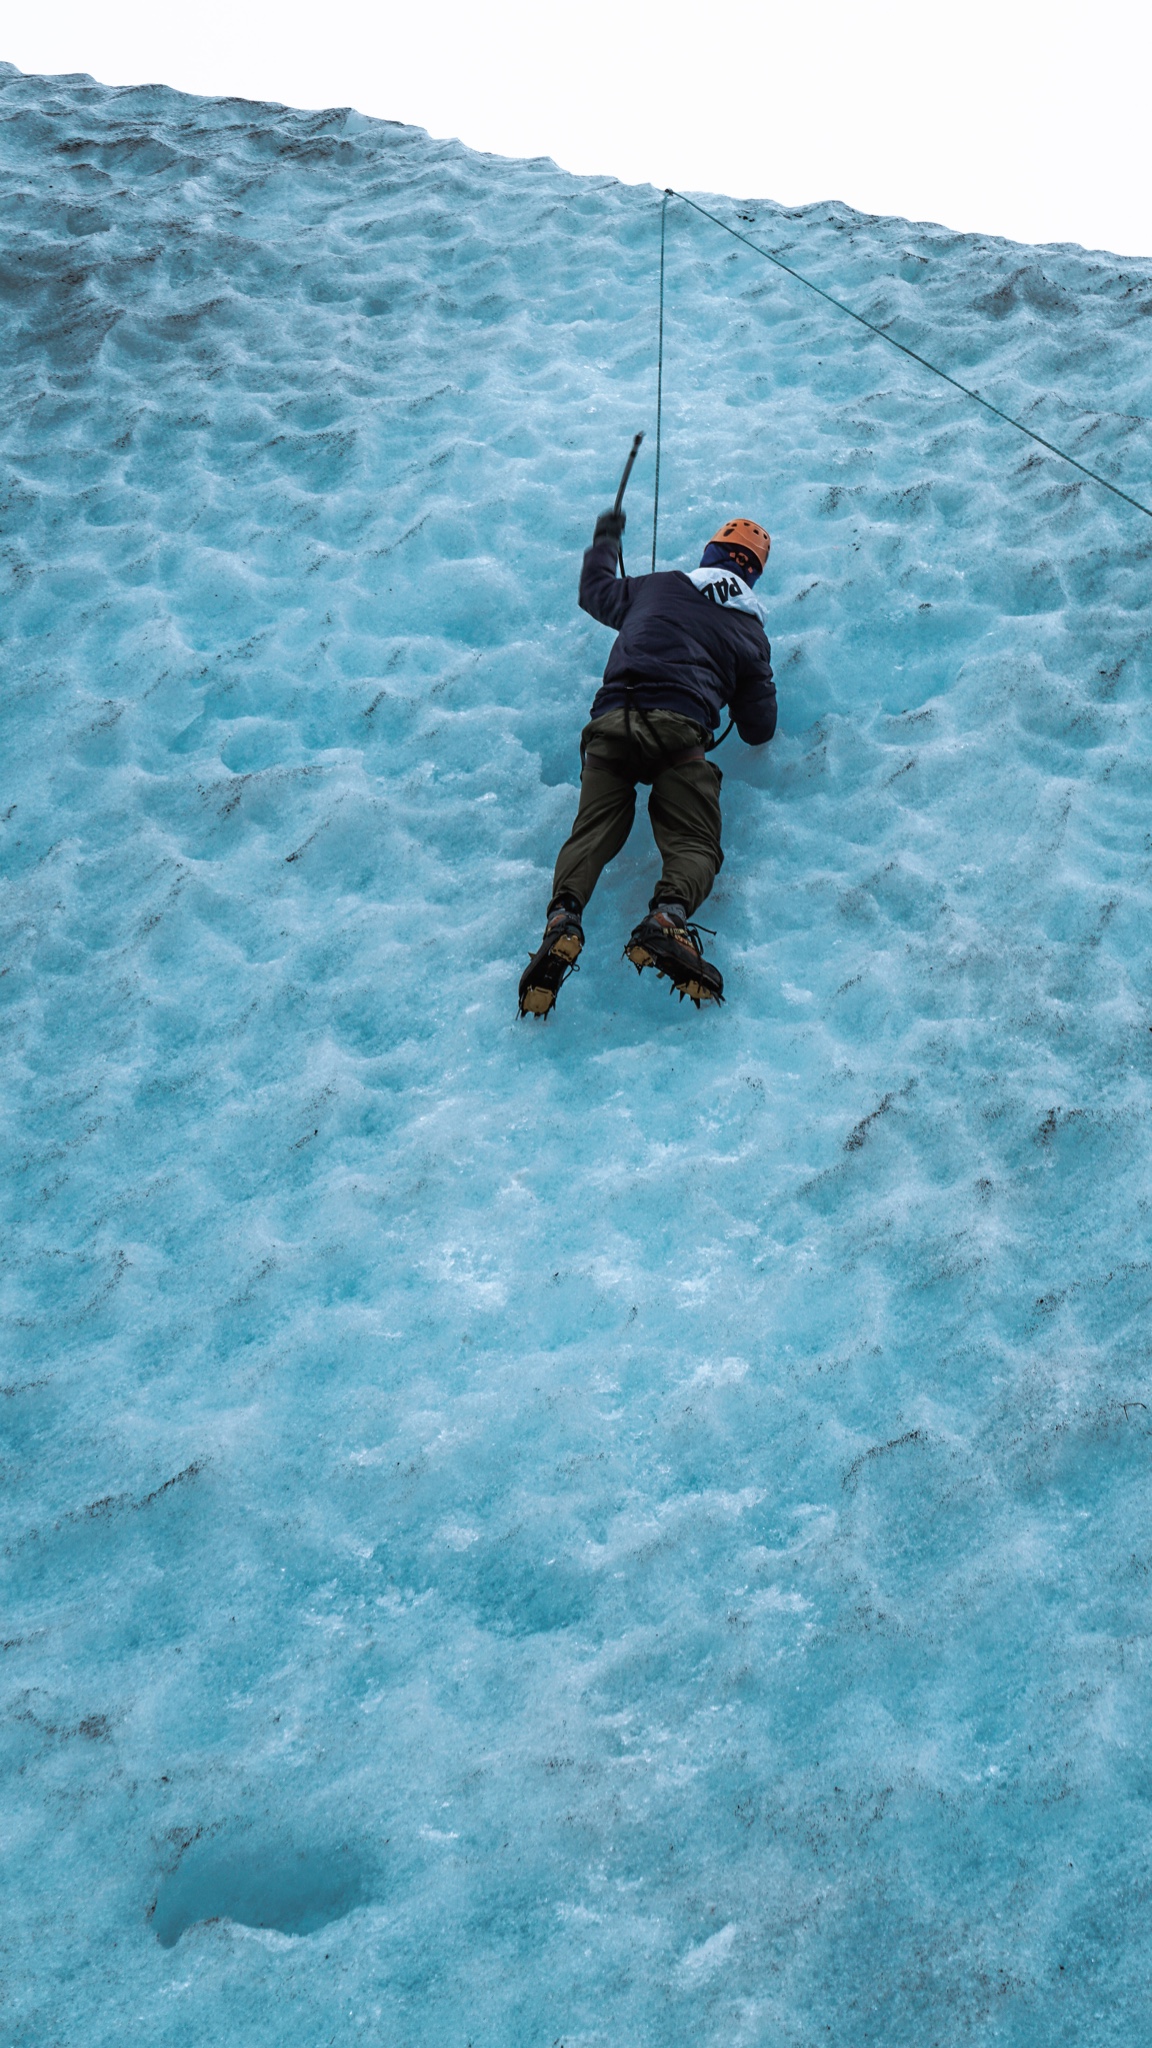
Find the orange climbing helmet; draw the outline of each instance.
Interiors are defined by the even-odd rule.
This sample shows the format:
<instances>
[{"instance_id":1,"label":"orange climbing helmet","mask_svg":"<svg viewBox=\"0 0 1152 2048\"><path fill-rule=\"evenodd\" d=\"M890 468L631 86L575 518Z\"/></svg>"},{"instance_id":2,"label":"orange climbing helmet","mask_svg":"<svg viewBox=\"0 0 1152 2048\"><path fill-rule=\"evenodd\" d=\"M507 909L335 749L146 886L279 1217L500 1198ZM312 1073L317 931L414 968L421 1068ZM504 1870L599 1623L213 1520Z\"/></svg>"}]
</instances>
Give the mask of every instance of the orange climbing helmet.
<instances>
[{"instance_id":1,"label":"orange climbing helmet","mask_svg":"<svg viewBox=\"0 0 1152 2048\"><path fill-rule=\"evenodd\" d=\"M761 571L765 568L772 542L769 534L761 525L749 519L740 517L728 521L712 536L709 545L718 545L734 549L742 549L755 557Z\"/></svg>"}]
</instances>

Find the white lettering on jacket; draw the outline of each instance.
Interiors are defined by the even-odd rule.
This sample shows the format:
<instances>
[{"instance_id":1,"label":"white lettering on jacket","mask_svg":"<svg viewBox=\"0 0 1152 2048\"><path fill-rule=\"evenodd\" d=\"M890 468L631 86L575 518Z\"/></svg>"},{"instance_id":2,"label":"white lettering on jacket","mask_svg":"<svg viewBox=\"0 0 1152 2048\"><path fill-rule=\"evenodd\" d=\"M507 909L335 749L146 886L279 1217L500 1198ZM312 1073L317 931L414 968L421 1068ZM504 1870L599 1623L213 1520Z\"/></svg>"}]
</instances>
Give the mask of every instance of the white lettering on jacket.
<instances>
[{"instance_id":1,"label":"white lettering on jacket","mask_svg":"<svg viewBox=\"0 0 1152 2048\"><path fill-rule=\"evenodd\" d=\"M732 610L740 610L758 619L762 626L766 626L766 615L764 609L751 590L730 568L714 566L687 572L689 579L701 593L711 601Z\"/></svg>"}]
</instances>

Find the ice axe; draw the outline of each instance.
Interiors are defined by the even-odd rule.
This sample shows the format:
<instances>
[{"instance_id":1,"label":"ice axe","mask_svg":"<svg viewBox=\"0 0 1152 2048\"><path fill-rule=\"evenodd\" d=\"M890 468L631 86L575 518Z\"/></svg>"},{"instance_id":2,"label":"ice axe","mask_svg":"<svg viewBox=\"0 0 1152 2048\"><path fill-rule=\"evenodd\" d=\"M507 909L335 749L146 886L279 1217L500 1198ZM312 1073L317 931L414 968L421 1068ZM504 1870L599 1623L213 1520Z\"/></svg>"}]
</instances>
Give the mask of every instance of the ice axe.
<instances>
[{"instance_id":1,"label":"ice axe","mask_svg":"<svg viewBox=\"0 0 1152 2048\"><path fill-rule=\"evenodd\" d=\"M614 503L614 514L620 514L625 491L644 435L641 430L634 437L625 465ZM622 577L625 573L622 544L618 541L618 556L619 570Z\"/></svg>"}]
</instances>

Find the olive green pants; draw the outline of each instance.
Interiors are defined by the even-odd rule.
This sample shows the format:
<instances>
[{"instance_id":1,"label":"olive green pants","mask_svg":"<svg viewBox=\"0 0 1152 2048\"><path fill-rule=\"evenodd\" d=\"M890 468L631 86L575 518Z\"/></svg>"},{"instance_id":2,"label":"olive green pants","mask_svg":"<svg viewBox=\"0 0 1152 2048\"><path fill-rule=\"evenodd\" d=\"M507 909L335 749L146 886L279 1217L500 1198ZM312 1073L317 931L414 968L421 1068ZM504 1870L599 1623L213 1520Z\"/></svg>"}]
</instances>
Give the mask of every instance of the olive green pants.
<instances>
[{"instance_id":1,"label":"olive green pants","mask_svg":"<svg viewBox=\"0 0 1152 2048\"><path fill-rule=\"evenodd\" d=\"M589 900L603 867L624 847L634 821L637 783L650 783L649 818L663 864L655 899L682 902L689 916L708 895L724 858L721 847L720 770L705 757L669 765L679 754L702 749L712 734L684 716L660 709L645 713L614 710L587 724L582 735L583 764L579 807L571 834L557 856L552 896L568 891L584 905Z\"/></svg>"}]
</instances>

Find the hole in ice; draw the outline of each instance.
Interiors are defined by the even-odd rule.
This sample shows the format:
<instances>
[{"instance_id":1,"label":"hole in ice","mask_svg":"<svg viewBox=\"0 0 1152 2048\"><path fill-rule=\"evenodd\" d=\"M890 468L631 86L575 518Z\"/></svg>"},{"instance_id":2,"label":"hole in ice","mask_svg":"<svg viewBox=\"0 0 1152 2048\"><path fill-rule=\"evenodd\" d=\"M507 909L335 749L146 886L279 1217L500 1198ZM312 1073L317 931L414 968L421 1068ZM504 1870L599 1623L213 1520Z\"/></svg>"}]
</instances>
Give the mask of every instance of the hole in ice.
<instances>
[{"instance_id":1,"label":"hole in ice","mask_svg":"<svg viewBox=\"0 0 1152 2048\"><path fill-rule=\"evenodd\" d=\"M308 1935L344 1916L365 1901L365 1872L347 1847L330 1851L294 1849L283 1843L268 1845L216 1841L192 1852L161 1885L152 1918L159 1944L170 1949L191 1925L225 1918L252 1928L276 1930L287 1935Z\"/></svg>"}]
</instances>

